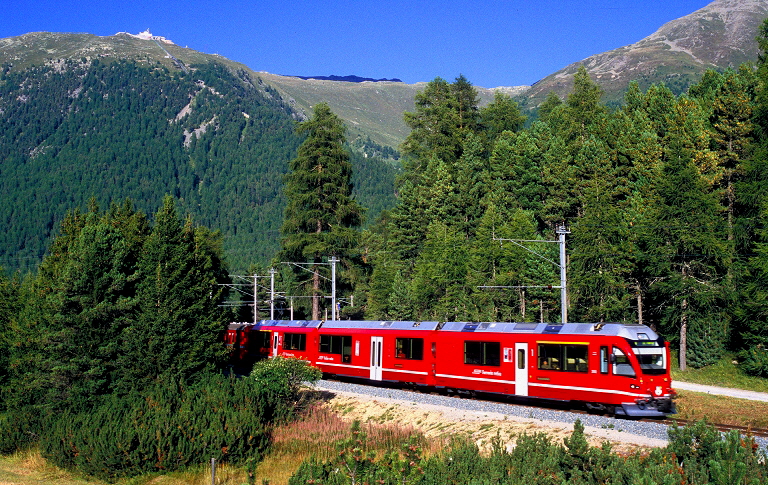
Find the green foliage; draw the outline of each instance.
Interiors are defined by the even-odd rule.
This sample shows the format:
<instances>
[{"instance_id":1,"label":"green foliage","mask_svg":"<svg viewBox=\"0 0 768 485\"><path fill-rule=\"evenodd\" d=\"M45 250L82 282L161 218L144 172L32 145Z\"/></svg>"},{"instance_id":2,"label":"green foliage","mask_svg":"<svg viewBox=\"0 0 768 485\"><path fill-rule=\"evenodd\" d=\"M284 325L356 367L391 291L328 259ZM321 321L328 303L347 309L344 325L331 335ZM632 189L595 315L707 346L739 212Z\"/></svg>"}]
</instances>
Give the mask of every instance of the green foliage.
<instances>
[{"instance_id":1,"label":"green foliage","mask_svg":"<svg viewBox=\"0 0 768 485\"><path fill-rule=\"evenodd\" d=\"M139 308L135 323L125 330L123 353L120 357L121 372L125 375L124 380L134 386L144 385L145 381L157 379L180 379L184 381L194 378L197 374L209 372L219 367L225 355L220 342L228 320L219 305L225 297L223 286L229 279L221 254L221 235L202 227L194 227L190 217L183 224L177 215L173 198L168 195L155 216L154 226L144 242L138 265L142 278L138 284L136 295Z\"/></svg>"},{"instance_id":2,"label":"green foliage","mask_svg":"<svg viewBox=\"0 0 768 485\"><path fill-rule=\"evenodd\" d=\"M322 378L322 372L307 361L291 358L277 357L265 360L256 363L249 377L258 381L264 392L277 396L288 402L294 402L299 398L300 390L307 384L313 384Z\"/></svg>"},{"instance_id":3,"label":"green foliage","mask_svg":"<svg viewBox=\"0 0 768 485\"><path fill-rule=\"evenodd\" d=\"M768 378L768 350L762 345L756 345L758 346L743 350L739 355L740 361L740 367L746 374L758 377Z\"/></svg>"},{"instance_id":4,"label":"green foliage","mask_svg":"<svg viewBox=\"0 0 768 485\"><path fill-rule=\"evenodd\" d=\"M286 178L285 195L288 201L282 228L280 261L308 264L307 268L314 272L311 279L302 285L302 291L298 293L299 288L292 288L292 294L302 294L312 296L311 319L320 319L321 280L318 272L320 264L325 264L330 256L341 257L349 275L355 272L349 267L355 263L359 234L357 230L363 219L363 210L352 196L351 174L352 170L348 153L344 146L344 125L324 102L315 106L313 117L297 126L297 131L309 135L299 148L297 156L290 163L290 171ZM293 267L299 282L305 277Z\"/></svg>"},{"instance_id":5,"label":"green foliage","mask_svg":"<svg viewBox=\"0 0 768 485\"><path fill-rule=\"evenodd\" d=\"M50 418L40 442L42 454L57 466L72 469L106 480L147 473L183 469L216 458L218 462L244 464L248 458L262 454L269 442L269 425L275 418L286 414L289 403L263 387L255 379L237 379L212 374L191 385L184 385L177 381L158 382L151 390L122 396L112 395L89 412L74 409Z\"/></svg>"},{"instance_id":6,"label":"green foliage","mask_svg":"<svg viewBox=\"0 0 768 485\"><path fill-rule=\"evenodd\" d=\"M366 452L365 436L355 426L348 439L341 442L339 458L322 464L313 457L304 462L290 480L290 484L318 483L335 484L371 483L394 484L505 484L558 485L563 483L583 485L613 484L678 485L687 483L706 484L760 484L768 477L768 466L752 440L732 432L723 437L718 431L702 422L682 428L670 428L670 443L666 449L656 449L648 453L625 455L614 454L608 442L599 447L590 447L585 438L583 425L577 419L572 435L560 446L542 434L518 436L514 447L510 451L498 437L492 442L490 451L481 453L477 446L460 438L454 439L450 448L424 459L413 442L404 444L400 455L389 453L380 459Z\"/></svg>"}]
</instances>

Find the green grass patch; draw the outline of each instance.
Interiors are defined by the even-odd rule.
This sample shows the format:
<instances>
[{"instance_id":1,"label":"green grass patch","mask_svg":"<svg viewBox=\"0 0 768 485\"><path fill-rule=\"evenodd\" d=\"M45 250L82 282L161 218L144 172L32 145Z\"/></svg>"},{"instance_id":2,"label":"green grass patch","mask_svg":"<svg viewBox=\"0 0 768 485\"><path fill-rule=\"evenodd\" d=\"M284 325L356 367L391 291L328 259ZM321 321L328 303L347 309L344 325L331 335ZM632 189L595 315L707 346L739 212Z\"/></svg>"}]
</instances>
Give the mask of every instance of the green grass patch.
<instances>
[{"instance_id":1,"label":"green grass patch","mask_svg":"<svg viewBox=\"0 0 768 485\"><path fill-rule=\"evenodd\" d=\"M768 379L749 376L745 374L739 369L737 358L733 355L727 355L714 364L698 369L689 368L685 371L680 371L677 356L677 352L673 352L672 358L673 362L672 371L672 377L673 381L679 381L747 390L761 392L768 392Z\"/></svg>"}]
</instances>

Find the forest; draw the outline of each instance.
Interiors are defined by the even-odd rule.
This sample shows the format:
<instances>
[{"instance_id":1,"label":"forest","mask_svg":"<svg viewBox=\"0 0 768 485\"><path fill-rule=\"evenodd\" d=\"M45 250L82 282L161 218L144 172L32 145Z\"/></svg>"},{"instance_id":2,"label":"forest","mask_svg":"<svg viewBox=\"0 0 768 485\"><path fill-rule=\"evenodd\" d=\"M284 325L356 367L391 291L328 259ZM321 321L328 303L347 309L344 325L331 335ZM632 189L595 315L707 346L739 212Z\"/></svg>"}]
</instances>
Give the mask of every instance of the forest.
<instances>
[{"instance_id":1,"label":"forest","mask_svg":"<svg viewBox=\"0 0 768 485\"><path fill-rule=\"evenodd\" d=\"M755 64L721 72L709 71L685 93L675 97L665 85L653 85L644 91L631 83L622 106L612 111L600 102L601 90L583 67L577 72L573 91L563 100L551 94L539 108L534 119L525 123L513 100L501 95L486 107L478 108L474 88L463 76L450 83L438 77L416 97L416 109L405 118L412 131L401 148L405 170L398 180L398 202L362 238L360 248L371 275L357 287L365 291L365 317L379 319L461 321L560 321L559 268L557 246L543 242L557 240L557 227L567 227L568 321L644 323L656 329L679 349L680 366L702 367L714 362L728 351L738 352L743 370L768 378L768 342L766 278L768 274L766 182L768 155L768 67L763 56ZM760 40L764 52L768 42L764 36Z\"/></svg>"},{"instance_id":2,"label":"forest","mask_svg":"<svg viewBox=\"0 0 768 485\"><path fill-rule=\"evenodd\" d=\"M282 180L303 137L293 131L298 114L276 91L245 71L234 72L216 63L193 65L189 72L171 71L159 64L140 60L65 59L26 69L14 69L6 63L0 70L0 191L5 195L0 202L0 265L9 271L34 272L55 236L65 214L76 207L85 208L92 197L103 207L130 197L137 209L151 214L166 194L173 195L179 208L201 224L221 230L225 236L224 247L231 270L242 274L253 264L267 262L279 248L279 230L285 203ZM368 207L369 220L394 203L394 180L397 168L381 158L392 154L366 140L349 140L359 147L353 151L355 196Z\"/></svg>"}]
</instances>

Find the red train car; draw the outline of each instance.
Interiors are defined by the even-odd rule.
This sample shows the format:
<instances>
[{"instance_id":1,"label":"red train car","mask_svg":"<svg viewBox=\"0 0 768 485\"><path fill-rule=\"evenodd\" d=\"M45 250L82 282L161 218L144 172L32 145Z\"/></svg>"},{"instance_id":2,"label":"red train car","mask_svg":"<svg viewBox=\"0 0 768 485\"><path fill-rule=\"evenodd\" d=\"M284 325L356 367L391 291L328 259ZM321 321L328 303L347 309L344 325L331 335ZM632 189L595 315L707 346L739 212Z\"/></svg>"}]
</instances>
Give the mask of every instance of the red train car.
<instances>
[{"instance_id":1,"label":"red train car","mask_svg":"<svg viewBox=\"0 0 768 485\"><path fill-rule=\"evenodd\" d=\"M263 356L280 356L304 359L321 369L324 373L380 381L409 383L437 388L485 392L553 400L582 402L591 408L628 416L663 416L674 412L672 384L669 371L670 357L668 344L647 326L615 323L570 323L564 324L480 322L350 321L263 321L251 327L252 331L271 334L271 348L254 346L252 351Z\"/></svg>"}]
</instances>

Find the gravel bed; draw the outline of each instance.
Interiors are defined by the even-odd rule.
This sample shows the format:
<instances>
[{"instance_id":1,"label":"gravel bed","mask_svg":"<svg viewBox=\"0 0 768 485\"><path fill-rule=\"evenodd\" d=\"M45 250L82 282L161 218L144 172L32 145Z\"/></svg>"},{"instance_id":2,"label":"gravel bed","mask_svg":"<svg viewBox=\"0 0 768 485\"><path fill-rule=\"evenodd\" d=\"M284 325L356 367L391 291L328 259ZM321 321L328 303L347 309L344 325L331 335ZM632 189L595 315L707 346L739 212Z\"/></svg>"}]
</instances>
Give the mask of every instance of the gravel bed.
<instances>
[{"instance_id":1,"label":"gravel bed","mask_svg":"<svg viewBox=\"0 0 768 485\"><path fill-rule=\"evenodd\" d=\"M388 387L378 387L338 381L320 380L316 388L333 392L365 395L376 399L400 401L409 404L437 406L473 413L494 413L506 416L550 422L573 424L578 418L585 427L613 431L646 438L657 443L668 441L667 426L660 423L646 422L630 419L578 413L556 409L543 408L519 404L468 399L411 391ZM757 444L764 449L768 449L768 438L756 438Z\"/></svg>"}]
</instances>

